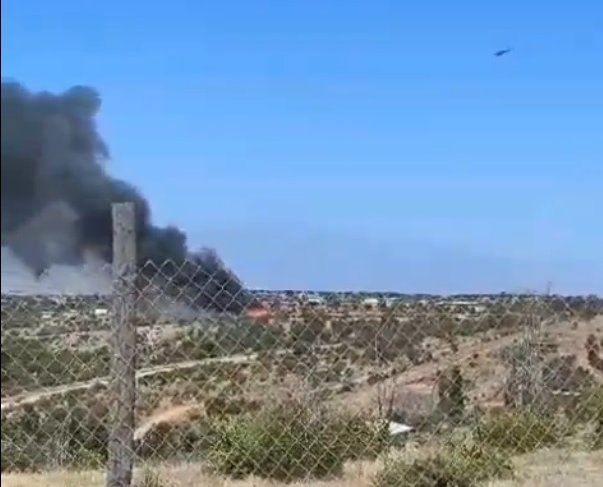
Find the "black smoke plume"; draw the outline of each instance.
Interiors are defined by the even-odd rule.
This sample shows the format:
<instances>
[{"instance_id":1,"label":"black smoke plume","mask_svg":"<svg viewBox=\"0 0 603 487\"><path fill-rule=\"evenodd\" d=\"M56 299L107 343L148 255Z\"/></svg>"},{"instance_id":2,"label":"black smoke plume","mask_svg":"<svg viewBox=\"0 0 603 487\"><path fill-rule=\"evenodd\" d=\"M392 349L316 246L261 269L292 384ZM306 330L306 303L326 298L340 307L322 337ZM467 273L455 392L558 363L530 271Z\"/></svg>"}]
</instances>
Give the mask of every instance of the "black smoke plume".
<instances>
[{"instance_id":1,"label":"black smoke plume","mask_svg":"<svg viewBox=\"0 0 603 487\"><path fill-rule=\"evenodd\" d=\"M171 293L183 293L201 307L239 312L248 304L250 298L237 277L225 267L214 251L208 250L191 253L187 247L186 234L174 227L160 228L152 224L149 204L135 187L108 174L104 162L109 159L109 150L96 129L95 117L101 106L100 94L91 87L76 86L60 94L45 92L33 93L17 82L1 81L1 213L2 243L8 245L39 275L54 262L80 264L86 251L92 249L109 263L112 257L112 236L111 203L132 201L135 206L139 265L148 279L160 275L169 278ZM74 214L72 226L74 235L70 246L63 242L62 251L51 256L40 251L35 238L23 230L42 214L49 214L48 208L58 206L69 207Z\"/></svg>"}]
</instances>

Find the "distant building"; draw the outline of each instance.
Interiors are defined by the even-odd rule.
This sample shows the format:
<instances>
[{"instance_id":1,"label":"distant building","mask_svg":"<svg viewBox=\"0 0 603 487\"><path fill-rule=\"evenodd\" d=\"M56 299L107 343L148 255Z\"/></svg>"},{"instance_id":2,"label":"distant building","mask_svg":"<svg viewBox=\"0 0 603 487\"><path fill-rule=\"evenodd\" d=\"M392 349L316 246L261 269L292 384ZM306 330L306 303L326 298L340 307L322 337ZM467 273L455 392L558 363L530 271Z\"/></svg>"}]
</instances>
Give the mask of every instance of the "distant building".
<instances>
[{"instance_id":1,"label":"distant building","mask_svg":"<svg viewBox=\"0 0 603 487\"><path fill-rule=\"evenodd\" d=\"M380 299L371 297L370 298L366 298L362 301L362 305L366 308L378 308L380 303Z\"/></svg>"},{"instance_id":2,"label":"distant building","mask_svg":"<svg viewBox=\"0 0 603 487\"><path fill-rule=\"evenodd\" d=\"M396 306L397 304L398 306L399 301L397 298L393 298L389 297L385 299L384 303L386 307L391 308Z\"/></svg>"},{"instance_id":3,"label":"distant building","mask_svg":"<svg viewBox=\"0 0 603 487\"><path fill-rule=\"evenodd\" d=\"M474 300L454 300L447 303L458 308L466 311L470 311L480 313L484 312L487 308L482 304L478 304L478 301Z\"/></svg>"},{"instance_id":4,"label":"distant building","mask_svg":"<svg viewBox=\"0 0 603 487\"><path fill-rule=\"evenodd\" d=\"M321 305L325 304L325 299L321 296L313 294L311 295L302 295L302 299L306 302L311 305Z\"/></svg>"}]
</instances>

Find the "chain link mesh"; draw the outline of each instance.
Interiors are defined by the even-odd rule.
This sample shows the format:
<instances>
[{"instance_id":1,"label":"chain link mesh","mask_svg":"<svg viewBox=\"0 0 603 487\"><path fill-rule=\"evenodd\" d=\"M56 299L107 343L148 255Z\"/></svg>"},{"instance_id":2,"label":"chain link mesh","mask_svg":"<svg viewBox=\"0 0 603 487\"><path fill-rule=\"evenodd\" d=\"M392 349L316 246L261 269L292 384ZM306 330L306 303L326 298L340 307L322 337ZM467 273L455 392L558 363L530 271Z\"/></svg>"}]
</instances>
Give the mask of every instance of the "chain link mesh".
<instances>
[{"instance_id":1,"label":"chain link mesh","mask_svg":"<svg viewBox=\"0 0 603 487\"><path fill-rule=\"evenodd\" d=\"M595 480L603 475L603 301L596 297L566 297L534 294L487 296L410 296L343 293L247 292L211 275L198 280L193 262L180 266L168 264L142 268L131 293L136 340L135 424L133 434L136 485L143 487L219 485L237 481L246 486L298 482L309 485L397 487L466 486L498 481L511 485L536 485L523 468L541 462L560 473L563 465L578 465L582 476L589 467ZM112 296L7 296L2 297L2 480L17 485L102 485L116 397L111 386L115 318Z\"/></svg>"}]
</instances>

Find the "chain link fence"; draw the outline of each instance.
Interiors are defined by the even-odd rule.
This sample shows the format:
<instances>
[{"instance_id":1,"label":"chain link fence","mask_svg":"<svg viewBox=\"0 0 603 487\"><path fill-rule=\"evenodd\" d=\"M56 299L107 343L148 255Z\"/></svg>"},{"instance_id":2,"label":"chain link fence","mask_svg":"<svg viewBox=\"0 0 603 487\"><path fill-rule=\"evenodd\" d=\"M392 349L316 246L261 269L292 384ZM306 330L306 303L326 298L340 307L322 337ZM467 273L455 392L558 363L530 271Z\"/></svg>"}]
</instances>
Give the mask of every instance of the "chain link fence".
<instances>
[{"instance_id":1,"label":"chain link fence","mask_svg":"<svg viewBox=\"0 0 603 487\"><path fill-rule=\"evenodd\" d=\"M468 487L480 485L600 485L603 472L603 299L596 297L569 297L533 294L485 296L402 296L397 294L249 292L223 268L211 273L197 262L133 265L132 241L114 254L114 286L112 295L2 296L2 481L11 486L96 486L181 487L225 485L254 486L287 484L362 487Z\"/></svg>"},{"instance_id":2,"label":"chain link fence","mask_svg":"<svg viewBox=\"0 0 603 487\"><path fill-rule=\"evenodd\" d=\"M515 479L520 458L548 448L565 454L569 463L573 453L598 455L603 442L603 300L596 298L525 295L430 297L383 295L246 292L226 298L228 292L209 277L201 288L194 281L176 282L175 275L182 276L182 266L168 265L141 269L126 295L132 307L127 313L114 302L124 296L2 296L2 476L8 482L33 476L32 485L104 485L110 439L123 418L117 411L128 377L118 375L131 365L137 379L132 383L133 417L130 445L135 465L134 484L142 486L224 485L227 478L260 486L262 481L297 482L313 485L438 486L467 486L498 479ZM114 343L124 325L135 331L134 364L120 364L115 355L124 344ZM67 482L68 475L88 475L85 480ZM48 478L64 479L51 483L35 483ZM212 299L223 304L208 308Z\"/></svg>"}]
</instances>

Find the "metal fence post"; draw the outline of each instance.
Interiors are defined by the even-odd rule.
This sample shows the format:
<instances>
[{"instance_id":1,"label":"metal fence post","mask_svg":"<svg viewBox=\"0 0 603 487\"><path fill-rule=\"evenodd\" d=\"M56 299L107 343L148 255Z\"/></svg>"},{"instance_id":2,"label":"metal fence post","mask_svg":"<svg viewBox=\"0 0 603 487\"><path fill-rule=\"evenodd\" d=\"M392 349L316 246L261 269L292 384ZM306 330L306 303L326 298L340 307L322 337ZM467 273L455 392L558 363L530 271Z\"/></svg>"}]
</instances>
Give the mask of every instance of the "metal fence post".
<instances>
[{"instance_id":1,"label":"metal fence post","mask_svg":"<svg viewBox=\"0 0 603 487\"><path fill-rule=\"evenodd\" d=\"M121 203L112 205L113 231L113 253L112 340L113 353L112 374L112 399L114 404L110 435L108 445L107 487L130 487L132 483L134 460L133 444L135 396L136 381L135 376L135 355L136 337L133 316L135 301L136 255L136 242L134 208L133 203Z\"/></svg>"}]
</instances>

